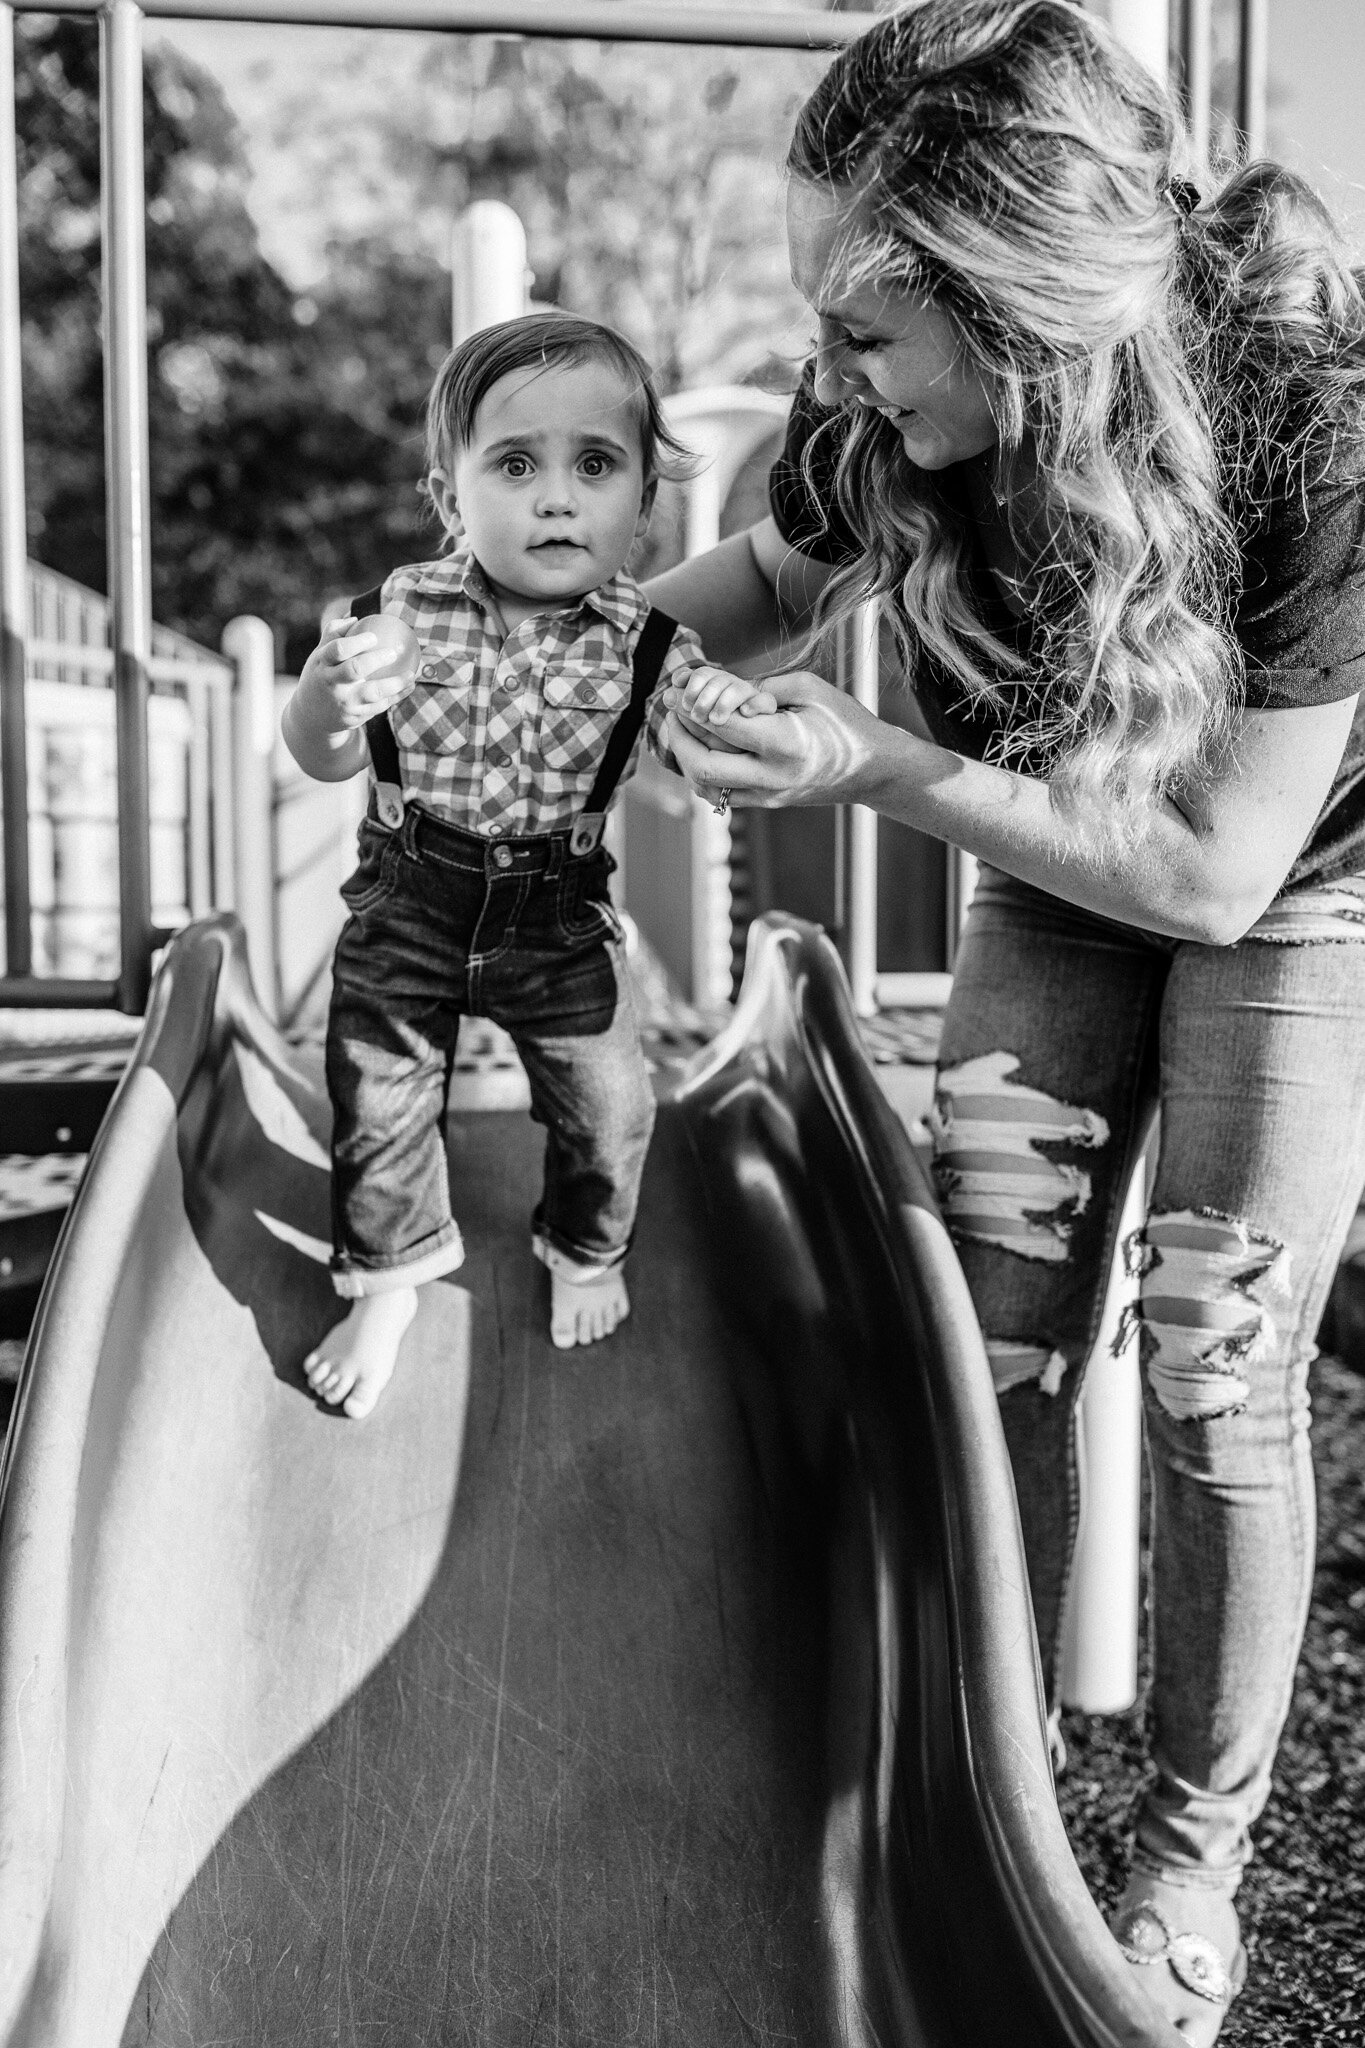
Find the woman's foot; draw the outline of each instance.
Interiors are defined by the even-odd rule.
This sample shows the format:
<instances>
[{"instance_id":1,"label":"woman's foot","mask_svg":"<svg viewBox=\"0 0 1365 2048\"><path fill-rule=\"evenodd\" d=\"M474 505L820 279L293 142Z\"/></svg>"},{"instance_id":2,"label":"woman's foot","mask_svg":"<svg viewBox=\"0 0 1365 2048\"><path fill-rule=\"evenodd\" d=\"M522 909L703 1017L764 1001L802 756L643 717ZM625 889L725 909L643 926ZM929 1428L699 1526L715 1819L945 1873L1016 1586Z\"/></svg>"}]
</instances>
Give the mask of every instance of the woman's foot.
<instances>
[{"instance_id":1,"label":"woman's foot","mask_svg":"<svg viewBox=\"0 0 1365 2048\"><path fill-rule=\"evenodd\" d=\"M1221 1892L1176 1884L1136 1872L1132 1877L1110 1925L1139 1984L1192 2048L1211 2048L1220 2031L1229 2005L1245 1981L1247 1960L1240 1938L1238 1918L1231 1899Z\"/></svg>"},{"instance_id":2,"label":"woman's foot","mask_svg":"<svg viewBox=\"0 0 1365 2048\"><path fill-rule=\"evenodd\" d=\"M392 1375L401 1341L417 1309L416 1289L403 1287L356 1299L345 1318L332 1329L304 1362L304 1373L313 1392L330 1405L339 1405L347 1416L356 1420L370 1414Z\"/></svg>"}]
</instances>

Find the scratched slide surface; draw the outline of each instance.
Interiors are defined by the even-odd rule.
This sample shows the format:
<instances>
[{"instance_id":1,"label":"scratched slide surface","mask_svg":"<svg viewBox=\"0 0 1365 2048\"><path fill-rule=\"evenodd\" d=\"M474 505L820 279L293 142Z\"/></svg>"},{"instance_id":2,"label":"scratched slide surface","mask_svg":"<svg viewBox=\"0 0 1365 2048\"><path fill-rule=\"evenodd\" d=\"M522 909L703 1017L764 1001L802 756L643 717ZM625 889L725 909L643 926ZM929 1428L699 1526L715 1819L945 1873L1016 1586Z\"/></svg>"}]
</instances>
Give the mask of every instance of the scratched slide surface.
<instances>
[{"instance_id":1,"label":"scratched slide surface","mask_svg":"<svg viewBox=\"0 0 1365 2048\"><path fill-rule=\"evenodd\" d=\"M289 1643L307 1577L329 1587L304 1624L308 1659L331 1665L362 1604L392 1605L396 1580L413 1611L373 1665L235 1813L172 1910L132 2003L124 2043L806 2041L818 2012L810 1734L800 1726L800 1634L780 1625L793 1603L756 1498L728 1373L732 1339L706 1292L695 1176L676 1117L665 1113L644 1196L631 1322L603 1348L564 1356L548 1343L545 1276L529 1255L527 1223L538 1187L541 1134L515 1112L461 1118L450 1150L470 1255L456 1285L435 1289L388 1398L363 1426L335 1424L293 1388L292 1456L270 1458L277 1484L258 1505L274 1570L259 1572L260 1525L240 1568L257 1567L255 1618L272 1660ZM237 1452L244 1466L261 1462L250 1439Z\"/></svg>"}]
</instances>

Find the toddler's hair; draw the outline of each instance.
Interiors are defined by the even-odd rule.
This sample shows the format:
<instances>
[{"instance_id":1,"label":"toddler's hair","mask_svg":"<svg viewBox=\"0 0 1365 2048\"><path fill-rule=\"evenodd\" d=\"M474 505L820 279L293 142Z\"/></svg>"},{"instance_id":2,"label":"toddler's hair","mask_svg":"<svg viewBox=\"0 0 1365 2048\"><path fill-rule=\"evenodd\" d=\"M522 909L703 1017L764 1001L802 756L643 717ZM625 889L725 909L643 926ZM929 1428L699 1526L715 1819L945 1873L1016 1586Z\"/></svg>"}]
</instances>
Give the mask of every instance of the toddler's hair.
<instances>
[{"instance_id":1,"label":"toddler's hair","mask_svg":"<svg viewBox=\"0 0 1365 2048\"><path fill-rule=\"evenodd\" d=\"M694 473L698 458L668 430L648 362L627 338L603 324L563 312L534 313L481 329L453 348L442 363L426 405L426 469L448 469L456 452L470 441L480 404L497 381L518 370L550 368L597 359L617 369L630 387L640 437L645 484L661 478L679 482Z\"/></svg>"}]
</instances>

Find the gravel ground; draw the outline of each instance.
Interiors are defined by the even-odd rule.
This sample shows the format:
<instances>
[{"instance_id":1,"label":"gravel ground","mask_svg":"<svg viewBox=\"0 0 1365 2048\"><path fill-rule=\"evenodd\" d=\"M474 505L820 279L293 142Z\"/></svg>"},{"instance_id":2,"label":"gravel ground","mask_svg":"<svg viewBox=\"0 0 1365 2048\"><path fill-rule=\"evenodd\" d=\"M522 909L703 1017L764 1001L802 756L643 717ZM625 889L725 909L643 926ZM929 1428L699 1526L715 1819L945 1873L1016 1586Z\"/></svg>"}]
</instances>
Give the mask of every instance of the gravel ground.
<instances>
[{"instance_id":1,"label":"gravel ground","mask_svg":"<svg viewBox=\"0 0 1365 2048\"><path fill-rule=\"evenodd\" d=\"M1365 1454L1365 1378L1326 1356L1315 1367L1313 1436L1319 1495L1319 1552L1313 1604L1289 1722L1277 1761L1271 1799L1256 1832L1257 1854L1237 1900L1249 1957L1249 1979L1220 2036L1220 2048L1360 2048L1365 2042ZM1133 1807L1145 1773L1141 1701L1130 1715L1100 1721L1073 1712L1062 1717L1069 1764L1059 1787L1060 1806L1084 1873L1101 1907L1109 1911L1122 1889Z\"/></svg>"}]
</instances>

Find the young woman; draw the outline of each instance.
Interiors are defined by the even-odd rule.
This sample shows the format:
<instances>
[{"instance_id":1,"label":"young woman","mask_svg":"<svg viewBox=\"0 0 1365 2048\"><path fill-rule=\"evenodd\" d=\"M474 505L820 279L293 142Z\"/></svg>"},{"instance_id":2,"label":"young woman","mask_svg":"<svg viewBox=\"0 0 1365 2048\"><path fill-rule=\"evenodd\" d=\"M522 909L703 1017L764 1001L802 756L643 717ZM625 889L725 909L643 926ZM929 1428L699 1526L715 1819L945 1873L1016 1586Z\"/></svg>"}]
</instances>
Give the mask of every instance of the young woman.
<instances>
[{"instance_id":1,"label":"young woman","mask_svg":"<svg viewBox=\"0 0 1365 2048\"><path fill-rule=\"evenodd\" d=\"M1074 1408L1097 1325L1128 1172L1159 1102L1160 1156L1149 1221L1131 1245L1154 1495L1152 1779L1140 1809L1130 1881L1112 1924L1146 1990L1193 2042L1211 2043L1246 1969L1233 1903L1289 1701L1311 1580L1315 1529L1306 1385L1316 1323L1365 1174L1365 724L1354 717L1365 661L1365 308L1319 201L1286 171L1252 164L1207 193L1188 182L1186 137L1171 97L1082 12L1057 0L932 0L880 24L840 56L800 113L789 159L792 270L818 321L818 343L772 483L772 519L658 581L657 601L702 631L714 660L756 656L877 596L903 651L921 730L888 726L807 674L775 679L780 711L727 728L740 753L714 751L678 718L669 739L686 774L711 800L776 805L857 801L967 849L983 864L945 1020L934 1129L940 1190L986 1334L1018 1485L1044 1670L1052 1688L1076 1516Z\"/></svg>"}]
</instances>

